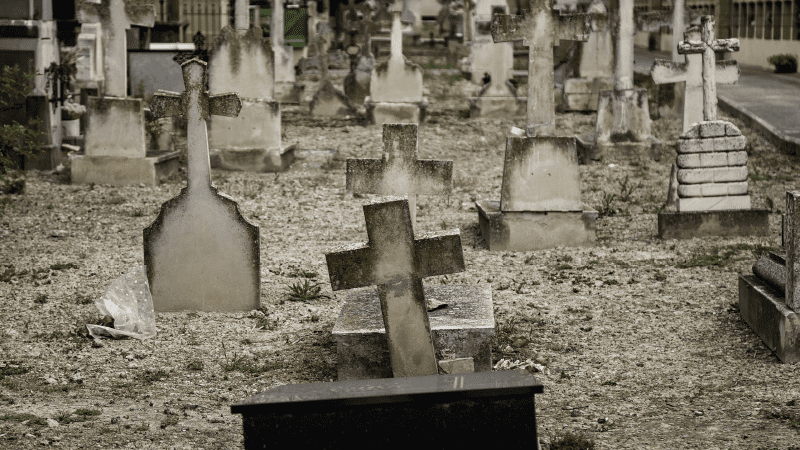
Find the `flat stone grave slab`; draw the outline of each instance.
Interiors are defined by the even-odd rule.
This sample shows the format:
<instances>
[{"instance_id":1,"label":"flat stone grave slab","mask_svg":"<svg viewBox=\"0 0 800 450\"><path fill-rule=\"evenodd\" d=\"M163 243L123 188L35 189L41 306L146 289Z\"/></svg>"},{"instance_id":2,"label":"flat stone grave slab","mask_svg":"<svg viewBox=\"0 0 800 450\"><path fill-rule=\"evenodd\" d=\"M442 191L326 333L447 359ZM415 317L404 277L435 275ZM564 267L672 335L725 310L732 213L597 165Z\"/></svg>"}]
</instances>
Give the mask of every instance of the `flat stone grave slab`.
<instances>
[{"instance_id":1,"label":"flat stone grave slab","mask_svg":"<svg viewBox=\"0 0 800 450\"><path fill-rule=\"evenodd\" d=\"M495 326L490 286L446 285L432 285L423 287L425 297L429 305L445 302L446 306L428 312L434 348L437 352L446 349L452 352L456 358L473 357L476 371L492 371L491 344ZM338 379L342 380L393 377L387 341L377 288L368 288L349 293L332 332L333 338L337 343L338 365Z\"/></svg>"},{"instance_id":2,"label":"flat stone grave slab","mask_svg":"<svg viewBox=\"0 0 800 450\"><path fill-rule=\"evenodd\" d=\"M543 386L535 377L523 370L445 375L431 375L412 377L329 382L279 386L231 406L232 414L243 414L244 449L276 448L290 442L300 448L343 448L351 446L365 448L381 444L394 446L419 445L421 438L426 448L466 447L474 445L477 437L486 435L487 430L502 437L503 444L536 448L538 443L534 395L543 393Z\"/></svg>"}]
</instances>

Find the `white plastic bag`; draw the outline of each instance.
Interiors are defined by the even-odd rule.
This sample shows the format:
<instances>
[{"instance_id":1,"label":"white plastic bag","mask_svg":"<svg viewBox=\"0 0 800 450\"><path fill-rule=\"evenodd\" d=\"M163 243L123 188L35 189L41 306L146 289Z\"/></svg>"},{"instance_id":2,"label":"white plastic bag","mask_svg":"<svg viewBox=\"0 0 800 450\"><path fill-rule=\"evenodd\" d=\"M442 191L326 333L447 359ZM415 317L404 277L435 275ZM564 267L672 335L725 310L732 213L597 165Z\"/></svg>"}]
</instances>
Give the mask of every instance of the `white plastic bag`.
<instances>
[{"instance_id":1,"label":"white plastic bag","mask_svg":"<svg viewBox=\"0 0 800 450\"><path fill-rule=\"evenodd\" d=\"M155 316L152 298L147 281L145 266L138 266L126 274L114 280L104 295L95 300L95 305L102 315L110 315L114 320L114 328L90 324L86 325L90 335L96 338L110 337L117 339L128 337L139 339L146 339L156 336Z\"/></svg>"}]
</instances>

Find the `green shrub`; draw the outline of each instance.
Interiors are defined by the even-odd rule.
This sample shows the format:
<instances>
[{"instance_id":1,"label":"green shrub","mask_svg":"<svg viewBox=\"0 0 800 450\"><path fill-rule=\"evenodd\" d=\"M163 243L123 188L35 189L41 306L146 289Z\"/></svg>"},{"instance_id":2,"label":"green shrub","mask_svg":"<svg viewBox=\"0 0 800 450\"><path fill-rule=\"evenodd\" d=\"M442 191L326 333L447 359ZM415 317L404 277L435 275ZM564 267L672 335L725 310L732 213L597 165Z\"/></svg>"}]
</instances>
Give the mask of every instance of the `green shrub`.
<instances>
[{"instance_id":1,"label":"green shrub","mask_svg":"<svg viewBox=\"0 0 800 450\"><path fill-rule=\"evenodd\" d=\"M26 126L14 121L10 124L0 126L0 180L3 180L5 172L18 168L20 159L33 154L33 150L37 149L41 133L41 120L31 120ZM25 97L32 91L32 85L33 75L24 72L19 69L3 66L0 70L0 110L9 109L24 101Z\"/></svg>"},{"instance_id":2,"label":"green shrub","mask_svg":"<svg viewBox=\"0 0 800 450\"><path fill-rule=\"evenodd\" d=\"M793 73L797 72L797 59L794 55L788 54L777 54L769 57L768 61L770 64L775 66L775 73Z\"/></svg>"}]
</instances>

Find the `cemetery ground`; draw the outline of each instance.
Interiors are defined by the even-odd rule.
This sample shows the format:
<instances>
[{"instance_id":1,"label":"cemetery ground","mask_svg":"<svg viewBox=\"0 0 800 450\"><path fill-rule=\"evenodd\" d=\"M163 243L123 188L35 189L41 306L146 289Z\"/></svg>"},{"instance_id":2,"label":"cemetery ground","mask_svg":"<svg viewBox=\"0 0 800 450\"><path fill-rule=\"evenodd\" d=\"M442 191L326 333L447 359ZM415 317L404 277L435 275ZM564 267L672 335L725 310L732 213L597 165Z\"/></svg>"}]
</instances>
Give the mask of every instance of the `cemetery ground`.
<instances>
[{"instance_id":1,"label":"cemetery ground","mask_svg":"<svg viewBox=\"0 0 800 450\"><path fill-rule=\"evenodd\" d=\"M462 273L425 279L425 284L491 284L495 311L494 361L533 361L545 369L535 374L546 390L536 398L539 433L548 443L567 431L588 436L599 449L686 448L786 449L795 447L800 431L800 394L794 365L781 364L739 316L737 273L749 273L757 254L780 246L780 214L786 193L800 178L800 158L779 153L767 141L733 118L748 139L750 186L754 207L770 208L770 236L668 240L657 239L657 213L664 206L680 119L656 119L652 131L668 148L661 160L607 160L580 168L583 201L599 211L596 247L554 249L531 252L488 252L479 233L475 199L499 199L506 134L524 120L466 119L468 83L455 75L425 75L429 113L419 132L419 158L454 160L454 193L449 197L418 196L418 230L460 229L467 269ZM347 292L331 293L324 255L338 246L367 240L361 198L344 198L346 157L380 157L381 128L362 126L362 118L317 120L295 106L283 107L283 143L297 143L299 151L337 149L339 154L330 161L315 155L299 160L285 173L212 172L213 184L236 200L243 215L261 228L261 309L242 313L179 312L157 314L158 336L148 340L90 340L83 325L101 318L93 303L117 277L143 263L142 231L156 216L161 205L185 185L185 173L156 188L71 185L63 175L28 172L23 193L0 196L0 448L242 448L242 417L230 414L230 404L280 384L328 381L336 379L336 349L330 333ZM595 114L558 114L558 134L586 133L594 128ZM305 76L306 92L316 92L313 76ZM487 438L502 445L503 438L486 429Z\"/></svg>"}]
</instances>

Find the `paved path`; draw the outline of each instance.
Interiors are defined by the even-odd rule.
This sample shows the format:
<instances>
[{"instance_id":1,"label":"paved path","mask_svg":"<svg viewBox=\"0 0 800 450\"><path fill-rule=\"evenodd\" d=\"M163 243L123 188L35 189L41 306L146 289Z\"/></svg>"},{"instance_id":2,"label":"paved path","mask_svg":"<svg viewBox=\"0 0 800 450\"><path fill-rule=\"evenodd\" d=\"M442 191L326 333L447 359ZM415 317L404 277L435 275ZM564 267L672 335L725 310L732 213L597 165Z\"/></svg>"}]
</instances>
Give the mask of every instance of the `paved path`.
<instances>
[{"instance_id":1,"label":"paved path","mask_svg":"<svg viewBox=\"0 0 800 450\"><path fill-rule=\"evenodd\" d=\"M730 115L740 118L761 132L781 149L791 153L800 154L800 73L790 74L776 74L768 70L753 66L741 66L741 73L739 81L736 85L718 85L717 89L720 108ZM644 49L636 48L634 70L640 73L649 73L654 59L670 59L671 55L666 52L655 52Z\"/></svg>"}]
</instances>

